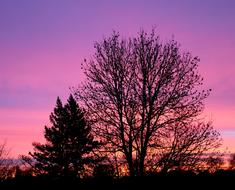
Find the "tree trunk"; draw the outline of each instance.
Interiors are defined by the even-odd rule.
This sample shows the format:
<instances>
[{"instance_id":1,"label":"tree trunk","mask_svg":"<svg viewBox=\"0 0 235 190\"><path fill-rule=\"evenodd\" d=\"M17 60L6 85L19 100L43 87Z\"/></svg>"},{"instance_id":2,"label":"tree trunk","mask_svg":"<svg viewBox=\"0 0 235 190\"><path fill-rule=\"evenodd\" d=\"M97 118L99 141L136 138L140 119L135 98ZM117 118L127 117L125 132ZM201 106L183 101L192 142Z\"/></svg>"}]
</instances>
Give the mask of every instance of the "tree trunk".
<instances>
[{"instance_id":1,"label":"tree trunk","mask_svg":"<svg viewBox=\"0 0 235 190\"><path fill-rule=\"evenodd\" d=\"M145 174L145 169L144 162L146 155L146 151L142 152L139 162L139 176L144 176Z\"/></svg>"}]
</instances>

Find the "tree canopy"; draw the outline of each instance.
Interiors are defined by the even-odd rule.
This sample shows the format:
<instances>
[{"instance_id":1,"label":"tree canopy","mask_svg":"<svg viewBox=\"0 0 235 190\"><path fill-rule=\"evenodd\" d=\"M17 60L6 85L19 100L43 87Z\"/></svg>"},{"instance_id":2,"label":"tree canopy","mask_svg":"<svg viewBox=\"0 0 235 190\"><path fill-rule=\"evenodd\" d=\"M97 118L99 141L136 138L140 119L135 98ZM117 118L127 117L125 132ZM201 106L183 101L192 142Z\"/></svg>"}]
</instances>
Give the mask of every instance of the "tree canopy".
<instances>
[{"instance_id":1,"label":"tree canopy","mask_svg":"<svg viewBox=\"0 0 235 190\"><path fill-rule=\"evenodd\" d=\"M148 158L154 156L155 160L154 165L158 165L165 160L165 162L160 169L167 168L173 163L177 166L179 161L181 164L190 163L194 163L205 151L219 146L219 134L213 128L210 123L199 120L204 108L204 100L208 97L210 90L202 90L203 80L198 71L199 57L194 57L188 52L182 52L179 45L175 40L171 40L165 43L161 42L159 37L154 30L149 34L142 30L138 36L128 39L121 39L119 34L116 32L102 41L95 44L95 53L90 60L84 61L83 66L86 77L86 82L75 91L75 96L83 103L89 114L89 119L94 125L93 130L99 139L106 142L105 150L119 156L119 162L122 163L124 158L131 176L138 175L143 175L149 169ZM169 160L171 159L175 159L174 162Z\"/></svg>"}]
</instances>

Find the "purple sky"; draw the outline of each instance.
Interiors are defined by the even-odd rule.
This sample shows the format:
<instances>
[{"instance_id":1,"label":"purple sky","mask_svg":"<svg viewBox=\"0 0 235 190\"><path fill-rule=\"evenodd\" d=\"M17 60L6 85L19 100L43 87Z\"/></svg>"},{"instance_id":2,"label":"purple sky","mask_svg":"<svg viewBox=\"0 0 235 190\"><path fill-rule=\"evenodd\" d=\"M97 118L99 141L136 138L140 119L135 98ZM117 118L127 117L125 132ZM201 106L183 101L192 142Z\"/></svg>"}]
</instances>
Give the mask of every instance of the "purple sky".
<instances>
[{"instance_id":1,"label":"purple sky","mask_svg":"<svg viewBox=\"0 0 235 190\"><path fill-rule=\"evenodd\" d=\"M235 27L235 1L231 0L144 0L117 0L98 1L91 0L0 0L0 142L6 141L12 155L25 154L32 149L31 142L43 140L43 126L49 123L48 118L55 105L56 97L60 96L64 102L70 93L69 87L78 85L83 77L80 65L84 58L89 58L94 52L94 43L111 34L113 30L118 30L123 37L136 36L142 27L149 32L154 25L163 42L174 37L181 45L182 50L190 51L193 55L201 57L200 70L205 79L205 87L214 89L206 102L205 116L214 121L214 125L221 133L224 140L224 147L228 147L228 150L235 151Z\"/></svg>"}]
</instances>

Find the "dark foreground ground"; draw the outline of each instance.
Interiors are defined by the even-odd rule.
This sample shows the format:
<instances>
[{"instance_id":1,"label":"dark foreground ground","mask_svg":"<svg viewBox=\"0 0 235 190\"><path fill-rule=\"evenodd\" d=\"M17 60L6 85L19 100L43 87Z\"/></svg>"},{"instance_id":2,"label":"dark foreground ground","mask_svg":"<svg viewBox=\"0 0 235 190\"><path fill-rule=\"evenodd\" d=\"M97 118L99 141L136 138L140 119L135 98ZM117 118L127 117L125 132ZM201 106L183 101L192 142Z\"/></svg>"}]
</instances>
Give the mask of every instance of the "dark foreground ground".
<instances>
[{"instance_id":1,"label":"dark foreground ground","mask_svg":"<svg viewBox=\"0 0 235 190\"><path fill-rule=\"evenodd\" d=\"M89 178L81 180L77 179L52 178L44 177L24 177L8 180L0 183L0 190L5 189L42 189L40 190L49 189L63 189L70 190L74 189L83 190L96 189L107 190L118 189L122 190L129 189L135 189L152 190L157 189L161 190L168 189L204 189L210 190L217 189L235 189L235 173L225 173L213 175L203 175L181 174L155 175L144 177L135 177L133 178L125 177L117 179L114 179L110 177L105 177Z\"/></svg>"}]
</instances>

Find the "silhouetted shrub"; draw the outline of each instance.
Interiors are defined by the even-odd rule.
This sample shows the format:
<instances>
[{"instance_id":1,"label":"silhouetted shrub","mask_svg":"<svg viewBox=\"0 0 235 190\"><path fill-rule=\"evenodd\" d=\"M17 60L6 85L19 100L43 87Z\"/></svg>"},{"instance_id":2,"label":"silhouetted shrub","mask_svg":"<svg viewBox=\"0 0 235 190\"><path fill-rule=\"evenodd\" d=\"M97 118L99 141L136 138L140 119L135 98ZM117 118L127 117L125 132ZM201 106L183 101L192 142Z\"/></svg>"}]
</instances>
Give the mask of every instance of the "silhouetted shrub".
<instances>
[{"instance_id":1,"label":"silhouetted shrub","mask_svg":"<svg viewBox=\"0 0 235 190\"><path fill-rule=\"evenodd\" d=\"M96 177L114 177L115 173L115 169L114 169L113 165L107 164L99 164L97 165L96 165L93 172L93 176Z\"/></svg>"}]
</instances>

